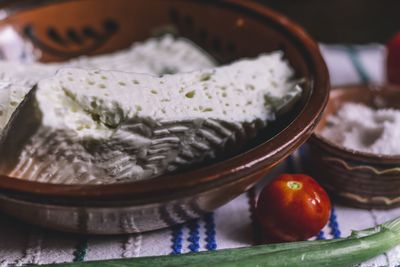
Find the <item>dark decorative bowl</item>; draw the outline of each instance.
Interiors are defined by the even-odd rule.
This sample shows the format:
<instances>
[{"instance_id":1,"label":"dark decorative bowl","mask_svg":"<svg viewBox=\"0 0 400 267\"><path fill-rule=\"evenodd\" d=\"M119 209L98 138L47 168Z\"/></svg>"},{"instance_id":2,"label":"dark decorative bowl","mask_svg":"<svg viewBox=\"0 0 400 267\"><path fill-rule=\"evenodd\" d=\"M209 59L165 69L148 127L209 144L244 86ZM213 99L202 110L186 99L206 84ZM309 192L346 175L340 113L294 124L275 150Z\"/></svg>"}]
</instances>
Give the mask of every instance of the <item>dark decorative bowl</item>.
<instances>
[{"instance_id":1,"label":"dark decorative bowl","mask_svg":"<svg viewBox=\"0 0 400 267\"><path fill-rule=\"evenodd\" d=\"M310 140L310 160L309 171L335 196L345 204L366 209L374 208L385 209L400 206L400 155L386 156L360 152L347 149L333 143L322 137L319 133L325 126L327 122L327 117L336 113L343 103L348 102L362 103L376 108L389 107L400 109L400 86L388 85L383 87L358 85L333 89L331 92L329 102L321 120L316 129L315 133Z\"/></svg>"},{"instance_id":2,"label":"dark decorative bowl","mask_svg":"<svg viewBox=\"0 0 400 267\"><path fill-rule=\"evenodd\" d=\"M110 234L140 232L162 228L189 220L219 207L251 187L272 168L308 139L317 123L326 104L329 90L327 70L317 45L302 29L281 15L250 1L228 0L224 1L176 0L98 0L42 1L36 0L2 10L4 16L0 21L0 48L5 58L14 59L33 59L45 62L60 61L83 54L93 55L110 52L127 47L133 42L146 39L155 33L174 27L180 35L190 39L210 53L222 64L239 58L255 56L259 53L282 49L299 76L306 79L302 98L292 112L263 131L241 151L203 167L146 181L124 184L102 185L62 185L41 183L0 176L0 206L3 211L30 223L65 231L98 234ZM9 38L1 38L2 33L6 33Z\"/></svg>"}]
</instances>

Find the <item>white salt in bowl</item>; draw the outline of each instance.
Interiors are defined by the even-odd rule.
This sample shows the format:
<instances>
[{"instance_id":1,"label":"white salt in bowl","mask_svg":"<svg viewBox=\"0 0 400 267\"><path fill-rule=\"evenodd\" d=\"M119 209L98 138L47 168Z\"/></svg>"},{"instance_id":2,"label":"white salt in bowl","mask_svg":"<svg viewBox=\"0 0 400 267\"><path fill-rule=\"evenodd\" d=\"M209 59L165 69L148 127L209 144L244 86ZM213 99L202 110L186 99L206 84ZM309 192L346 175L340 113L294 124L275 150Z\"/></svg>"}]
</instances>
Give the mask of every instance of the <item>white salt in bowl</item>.
<instances>
[{"instance_id":1,"label":"white salt in bowl","mask_svg":"<svg viewBox=\"0 0 400 267\"><path fill-rule=\"evenodd\" d=\"M400 86L389 85L380 87L374 86L356 85L346 87L336 88L331 91L327 107L319 124L309 141L309 161L307 165L308 171L323 184L324 187L338 200L348 205L363 208L376 208L385 209L400 206L400 155L381 155L357 151L341 146L334 142L323 137L321 132L327 124L329 116L334 115L343 104L349 102L360 103L375 108L395 108L400 109Z\"/></svg>"}]
</instances>

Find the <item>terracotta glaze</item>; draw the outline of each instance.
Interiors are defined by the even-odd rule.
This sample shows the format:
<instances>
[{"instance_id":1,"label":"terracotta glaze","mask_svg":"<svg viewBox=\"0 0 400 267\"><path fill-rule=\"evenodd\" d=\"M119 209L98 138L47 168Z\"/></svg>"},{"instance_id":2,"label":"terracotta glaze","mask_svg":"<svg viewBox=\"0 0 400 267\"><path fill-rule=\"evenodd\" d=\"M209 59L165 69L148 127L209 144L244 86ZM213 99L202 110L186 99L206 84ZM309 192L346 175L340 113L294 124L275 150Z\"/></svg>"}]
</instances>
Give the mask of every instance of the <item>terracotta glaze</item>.
<instances>
[{"instance_id":1,"label":"terracotta glaze","mask_svg":"<svg viewBox=\"0 0 400 267\"><path fill-rule=\"evenodd\" d=\"M259 133L257 137L239 151L195 168L149 180L132 183L105 185L62 185L41 183L0 176L1 199L0 206L3 211L28 222L64 231L99 234L116 234L148 231L183 222L214 210L250 188L272 168L281 162L291 153L309 138L317 124L328 99L329 83L327 70L317 45L304 30L283 16L252 1L228 0L223 1L199 0L98 0L42 1L24 1L24 5L11 6L4 10L5 16L0 22L0 50L5 58L11 59L16 56L44 62L62 61L76 56L102 54L125 48L136 41L142 41L161 32L172 31L191 40L213 56L222 64L244 57L252 57L261 53L281 49L295 70L297 77L305 78L304 91L301 99L293 110ZM17 53L7 53L7 43L1 36L2 32L12 30Z\"/></svg>"}]
</instances>

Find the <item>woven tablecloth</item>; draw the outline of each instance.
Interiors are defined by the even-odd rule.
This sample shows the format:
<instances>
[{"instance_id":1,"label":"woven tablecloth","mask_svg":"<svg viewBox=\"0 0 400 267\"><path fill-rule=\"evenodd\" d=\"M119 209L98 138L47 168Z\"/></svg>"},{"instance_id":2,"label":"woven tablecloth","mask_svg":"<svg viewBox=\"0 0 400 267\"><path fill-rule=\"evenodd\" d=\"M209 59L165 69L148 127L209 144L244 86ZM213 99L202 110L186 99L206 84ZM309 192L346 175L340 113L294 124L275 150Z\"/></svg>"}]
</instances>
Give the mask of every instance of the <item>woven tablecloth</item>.
<instances>
[{"instance_id":1,"label":"woven tablecloth","mask_svg":"<svg viewBox=\"0 0 400 267\"><path fill-rule=\"evenodd\" d=\"M247 246L252 246L254 233L253 214L256 196L256 189L252 189L214 212L189 223L168 229L142 234L100 237L96 236L80 236L60 233L34 227L20 222L0 213L0 266L6 266L94 260L103 259L184 253ZM382 46L373 44L366 46L333 46L321 45L321 49L327 62L331 77L332 85L352 84L364 82L372 82L380 84L384 82L384 60L385 52ZM370 227L400 215L400 209L394 209L389 211L363 210L334 205L329 223L316 238L325 239L349 236L351 229L360 229ZM400 262L400 247L361 265L362 266L398 266ZM299 153L295 153L288 161L275 169L269 176L275 176L289 166L296 171L301 171Z\"/></svg>"}]
</instances>

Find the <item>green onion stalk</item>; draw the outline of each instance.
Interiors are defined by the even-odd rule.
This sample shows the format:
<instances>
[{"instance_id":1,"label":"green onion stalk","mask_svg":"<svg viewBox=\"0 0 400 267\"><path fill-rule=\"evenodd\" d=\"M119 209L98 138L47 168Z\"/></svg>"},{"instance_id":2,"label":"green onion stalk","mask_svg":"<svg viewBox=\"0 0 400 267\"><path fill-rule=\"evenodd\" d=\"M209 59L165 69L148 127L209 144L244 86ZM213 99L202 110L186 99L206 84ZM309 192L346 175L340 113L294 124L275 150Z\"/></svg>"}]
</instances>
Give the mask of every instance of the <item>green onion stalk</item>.
<instances>
[{"instance_id":1,"label":"green onion stalk","mask_svg":"<svg viewBox=\"0 0 400 267\"><path fill-rule=\"evenodd\" d=\"M162 267L173 266L240 267L282 267L286 266L295 267L299 266L310 267L324 267L348 266L350 267L375 257L383 253L400 244L400 217L393 220L369 229L358 231L353 231L350 237L331 240L325 240L307 241L262 245L244 248L226 249L216 251L177 255L157 256L106 260L44 265L41 266L67 267L140 267L155 266Z\"/></svg>"}]
</instances>

